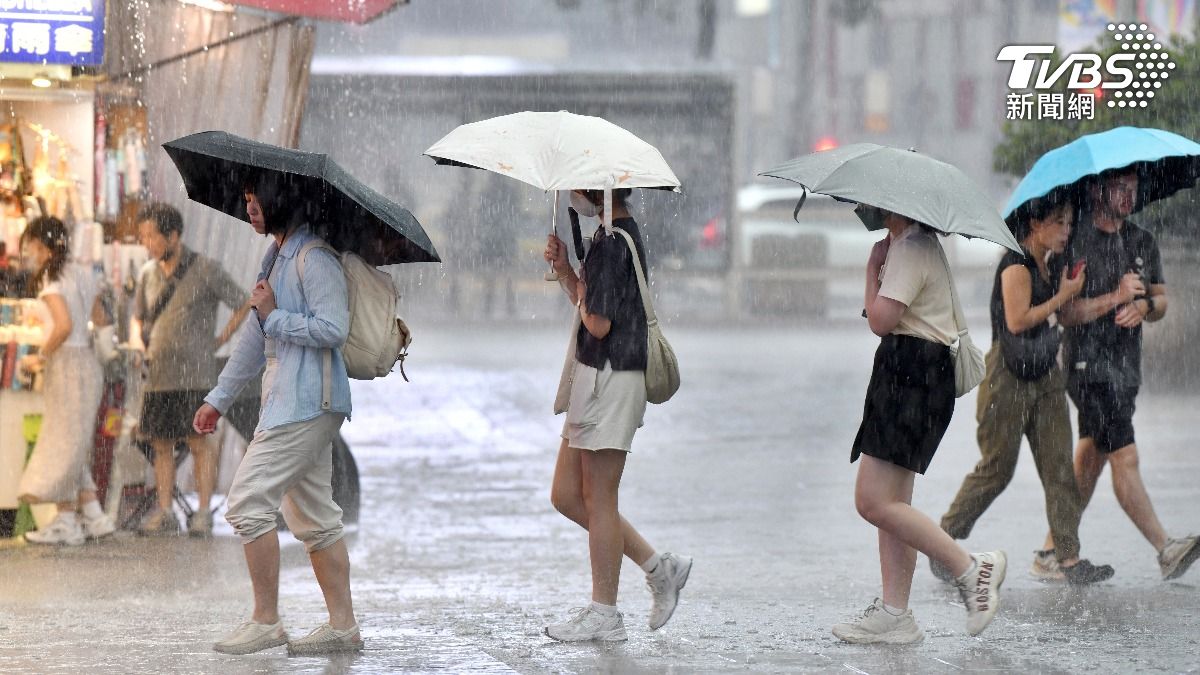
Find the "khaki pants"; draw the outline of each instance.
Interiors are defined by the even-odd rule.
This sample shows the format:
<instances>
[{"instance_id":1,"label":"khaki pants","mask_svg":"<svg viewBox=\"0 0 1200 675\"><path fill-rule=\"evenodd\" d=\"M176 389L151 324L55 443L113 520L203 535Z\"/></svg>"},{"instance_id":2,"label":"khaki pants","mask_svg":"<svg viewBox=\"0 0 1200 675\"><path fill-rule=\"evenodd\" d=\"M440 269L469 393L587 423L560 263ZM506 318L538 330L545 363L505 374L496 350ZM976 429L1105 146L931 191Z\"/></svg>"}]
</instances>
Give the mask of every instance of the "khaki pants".
<instances>
[{"instance_id":1,"label":"khaki pants","mask_svg":"<svg viewBox=\"0 0 1200 675\"><path fill-rule=\"evenodd\" d=\"M996 342L986 356L986 376L980 386L977 403L977 439L982 457L971 474L966 477L953 503L941 520L941 527L955 539L966 539L977 520L1009 483L1015 473L1022 437L1027 437L1045 494L1047 517L1059 560L1070 559L1079 555L1078 527L1081 515L1080 497L1074 475L1072 459L1072 439L1064 376L1058 366L1038 381L1021 381L1005 367Z\"/></svg>"},{"instance_id":2,"label":"khaki pants","mask_svg":"<svg viewBox=\"0 0 1200 675\"><path fill-rule=\"evenodd\" d=\"M332 498L332 442L346 417L339 413L324 413L313 419L257 432L239 465L229 491L226 518L246 544L275 529L277 512L281 512L290 530L311 552L325 549L343 537L342 512Z\"/></svg>"}]
</instances>

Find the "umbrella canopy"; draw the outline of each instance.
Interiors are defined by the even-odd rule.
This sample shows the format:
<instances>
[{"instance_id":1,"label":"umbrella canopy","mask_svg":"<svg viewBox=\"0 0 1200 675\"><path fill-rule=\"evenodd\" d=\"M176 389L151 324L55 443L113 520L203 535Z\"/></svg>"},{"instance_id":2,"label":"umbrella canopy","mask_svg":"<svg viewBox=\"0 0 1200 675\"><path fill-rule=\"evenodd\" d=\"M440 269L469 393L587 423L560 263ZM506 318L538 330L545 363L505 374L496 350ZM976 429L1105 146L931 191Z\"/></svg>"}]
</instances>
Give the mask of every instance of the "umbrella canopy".
<instances>
[{"instance_id":1,"label":"umbrella canopy","mask_svg":"<svg viewBox=\"0 0 1200 675\"><path fill-rule=\"evenodd\" d=\"M867 143L861 143L801 156L760 174L797 182L812 192L892 211L928 225L942 232L986 239L1020 253L1020 246L985 194L963 173L954 166L915 152Z\"/></svg>"},{"instance_id":2,"label":"umbrella canopy","mask_svg":"<svg viewBox=\"0 0 1200 675\"><path fill-rule=\"evenodd\" d=\"M1149 203L1167 197L1181 189L1193 187L1200 176L1200 145L1180 135L1157 129L1125 126L1099 133L1085 135L1042 156L1020 182L1004 209L1004 218L1008 217L1022 205L1031 200L1046 195L1056 188L1071 186L1081 180L1109 170L1131 167L1139 173L1139 194L1134 207L1135 211Z\"/></svg>"},{"instance_id":3,"label":"umbrella canopy","mask_svg":"<svg viewBox=\"0 0 1200 675\"><path fill-rule=\"evenodd\" d=\"M302 205L310 224L338 251L353 251L375 266L411 262L439 262L440 258L425 231L410 212L352 177L326 155L283 148L242 138L225 132L207 130L162 144L181 174L189 199L248 222L244 200L245 185L267 186L274 189L286 186L306 200Z\"/></svg>"},{"instance_id":4,"label":"umbrella canopy","mask_svg":"<svg viewBox=\"0 0 1200 675\"><path fill-rule=\"evenodd\" d=\"M438 163L484 169L514 178L544 190L659 188L679 191L680 182L657 149L626 130L601 118L559 112L521 112L459 126L424 152Z\"/></svg>"}]
</instances>

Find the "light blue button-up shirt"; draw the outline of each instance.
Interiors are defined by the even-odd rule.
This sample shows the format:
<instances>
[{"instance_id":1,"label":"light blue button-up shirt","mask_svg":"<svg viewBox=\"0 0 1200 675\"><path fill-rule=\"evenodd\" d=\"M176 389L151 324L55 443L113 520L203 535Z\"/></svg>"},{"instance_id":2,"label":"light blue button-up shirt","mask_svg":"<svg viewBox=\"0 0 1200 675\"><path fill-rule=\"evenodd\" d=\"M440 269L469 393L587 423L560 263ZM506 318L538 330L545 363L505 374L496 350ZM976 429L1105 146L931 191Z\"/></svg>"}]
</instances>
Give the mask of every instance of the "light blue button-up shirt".
<instances>
[{"instance_id":1,"label":"light blue button-up shirt","mask_svg":"<svg viewBox=\"0 0 1200 675\"><path fill-rule=\"evenodd\" d=\"M304 244L316 238L306 226L286 237L282 250L273 242L263 259L259 280L265 279L278 250L278 259L271 274L277 308L260 325L254 313L238 331L230 358L219 376L217 385L204 399L224 415L248 381L259 373L266 363L267 338L274 341L278 363L273 382L264 395L257 431L316 418L325 411L351 415L351 402L349 384L340 348L346 340L349 329L348 291L344 274L338 260L326 249L311 249L306 255L303 284L297 270L297 255ZM333 349L330 408L322 409L322 357L324 349Z\"/></svg>"}]
</instances>

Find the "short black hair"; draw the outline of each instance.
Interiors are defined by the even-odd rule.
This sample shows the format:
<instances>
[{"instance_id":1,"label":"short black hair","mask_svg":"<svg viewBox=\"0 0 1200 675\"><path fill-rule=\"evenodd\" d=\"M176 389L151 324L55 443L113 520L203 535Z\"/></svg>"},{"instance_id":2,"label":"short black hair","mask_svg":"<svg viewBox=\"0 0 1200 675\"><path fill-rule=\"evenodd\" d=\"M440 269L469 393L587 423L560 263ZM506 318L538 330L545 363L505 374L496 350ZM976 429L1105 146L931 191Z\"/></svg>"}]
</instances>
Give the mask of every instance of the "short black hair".
<instances>
[{"instance_id":1,"label":"short black hair","mask_svg":"<svg viewBox=\"0 0 1200 675\"><path fill-rule=\"evenodd\" d=\"M1024 240L1032 232L1032 222L1044 220L1061 207L1066 206L1070 209L1074 207L1078 191L1067 188L1056 188L1044 196L1032 199L1019 206L1009 217L1007 221L1014 236L1019 241Z\"/></svg>"},{"instance_id":2,"label":"short black hair","mask_svg":"<svg viewBox=\"0 0 1200 675\"><path fill-rule=\"evenodd\" d=\"M172 232L182 235L183 227L183 220L179 211L171 205L160 202L155 202L142 207L137 214L135 222L154 221L159 233L168 238Z\"/></svg>"}]
</instances>

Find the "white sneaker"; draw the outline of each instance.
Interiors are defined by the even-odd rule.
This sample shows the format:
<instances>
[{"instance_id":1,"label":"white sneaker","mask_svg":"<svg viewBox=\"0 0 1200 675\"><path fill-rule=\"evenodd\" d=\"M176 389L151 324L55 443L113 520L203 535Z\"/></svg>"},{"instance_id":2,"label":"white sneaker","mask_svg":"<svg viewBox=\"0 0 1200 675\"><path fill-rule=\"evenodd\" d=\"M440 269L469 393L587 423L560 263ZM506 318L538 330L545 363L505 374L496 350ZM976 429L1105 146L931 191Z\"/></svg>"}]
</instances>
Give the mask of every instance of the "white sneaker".
<instances>
[{"instance_id":1,"label":"white sneaker","mask_svg":"<svg viewBox=\"0 0 1200 675\"><path fill-rule=\"evenodd\" d=\"M364 644L358 624L347 629L339 630L326 623L314 630L304 638L288 642L288 655L295 656L314 655L362 651Z\"/></svg>"},{"instance_id":2,"label":"white sneaker","mask_svg":"<svg viewBox=\"0 0 1200 675\"><path fill-rule=\"evenodd\" d=\"M1035 556L1030 571L1032 576L1038 581L1050 583L1062 582L1066 581L1066 577L1060 565L1053 549L1048 550L1041 550L1035 551Z\"/></svg>"},{"instance_id":3,"label":"white sneaker","mask_svg":"<svg viewBox=\"0 0 1200 675\"><path fill-rule=\"evenodd\" d=\"M832 629L833 634L842 641L855 644L889 644L896 645L915 644L924 640L924 634L917 624L911 610L907 610L899 616L891 614L884 607L884 603L877 597L856 621L849 623L836 624Z\"/></svg>"},{"instance_id":4,"label":"white sneaker","mask_svg":"<svg viewBox=\"0 0 1200 675\"><path fill-rule=\"evenodd\" d=\"M1158 559L1163 579L1168 580L1175 579L1183 575L1200 556L1200 537L1194 535L1177 539L1169 539L1158 555Z\"/></svg>"},{"instance_id":5,"label":"white sneaker","mask_svg":"<svg viewBox=\"0 0 1200 675\"><path fill-rule=\"evenodd\" d=\"M990 624L999 607L999 590L1005 578L1006 572L1006 554L1002 551L971 554L976 563L974 568L955 581L967 610L967 629L969 634L973 636L979 635Z\"/></svg>"},{"instance_id":6,"label":"white sneaker","mask_svg":"<svg viewBox=\"0 0 1200 675\"><path fill-rule=\"evenodd\" d=\"M116 529L116 525L113 519L108 514L104 514L94 519L82 517L83 523L82 528L87 538L92 539L99 539L110 535L114 533Z\"/></svg>"},{"instance_id":7,"label":"white sneaker","mask_svg":"<svg viewBox=\"0 0 1200 675\"><path fill-rule=\"evenodd\" d=\"M288 640L287 632L283 629L281 621L269 625L248 621L243 623L231 634L213 645L214 651L227 654L243 655L286 644Z\"/></svg>"},{"instance_id":8,"label":"white sneaker","mask_svg":"<svg viewBox=\"0 0 1200 675\"><path fill-rule=\"evenodd\" d=\"M85 542L85 536L77 518L71 519L69 523L59 514L45 529L28 532L24 535L26 541L33 544L79 546Z\"/></svg>"},{"instance_id":9,"label":"white sneaker","mask_svg":"<svg viewBox=\"0 0 1200 675\"><path fill-rule=\"evenodd\" d=\"M622 613L618 612L612 616L607 616L594 610L590 606L572 610L572 617L566 622L545 627L545 634L553 639L564 642L591 641L614 642L628 640L624 626Z\"/></svg>"},{"instance_id":10,"label":"white sneaker","mask_svg":"<svg viewBox=\"0 0 1200 675\"><path fill-rule=\"evenodd\" d=\"M649 628L654 631L666 624L672 616L678 603L680 590L686 585L694 559L687 557L677 557L670 553L663 553L657 566L654 571L646 575L647 585L652 594L652 606L649 617Z\"/></svg>"}]
</instances>

